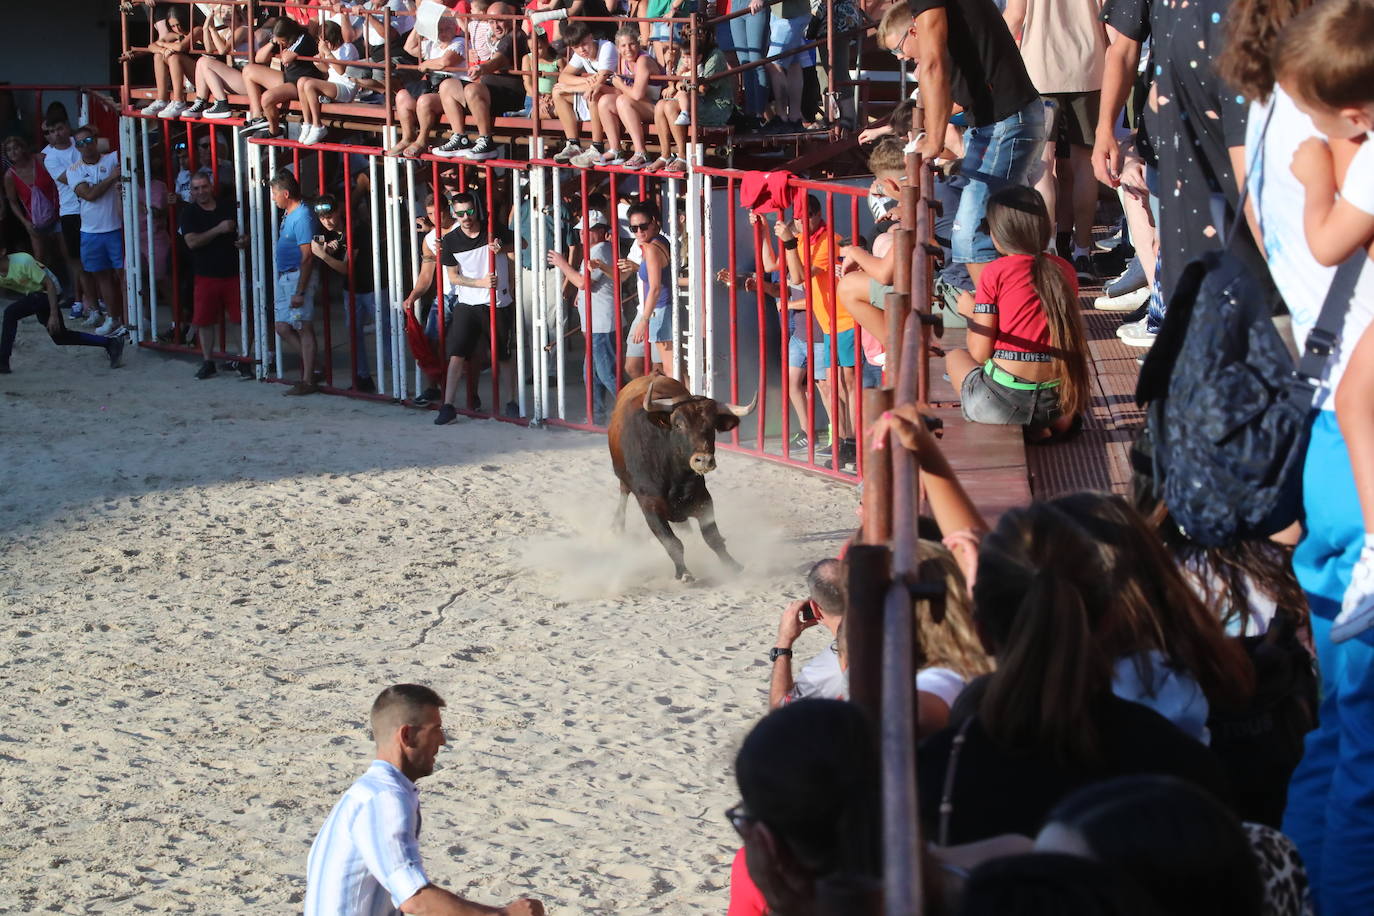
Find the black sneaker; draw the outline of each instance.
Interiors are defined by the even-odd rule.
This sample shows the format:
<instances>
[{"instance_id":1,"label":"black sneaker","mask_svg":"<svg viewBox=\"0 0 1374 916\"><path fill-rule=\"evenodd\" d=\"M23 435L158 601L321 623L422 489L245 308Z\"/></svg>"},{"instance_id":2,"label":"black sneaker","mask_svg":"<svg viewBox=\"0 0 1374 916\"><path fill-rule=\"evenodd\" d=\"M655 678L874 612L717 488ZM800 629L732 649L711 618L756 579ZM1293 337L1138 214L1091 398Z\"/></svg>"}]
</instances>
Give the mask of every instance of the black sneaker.
<instances>
[{"instance_id":1,"label":"black sneaker","mask_svg":"<svg viewBox=\"0 0 1374 916\"><path fill-rule=\"evenodd\" d=\"M504 409L504 416L511 418L518 418L520 414L518 403L512 400L507 402Z\"/></svg>"},{"instance_id":2,"label":"black sneaker","mask_svg":"<svg viewBox=\"0 0 1374 916\"><path fill-rule=\"evenodd\" d=\"M852 465L857 463L857 443L855 439L844 438L840 440L839 447L839 460L841 466Z\"/></svg>"},{"instance_id":3,"label":"black sneaker","mask_svg":"<svg viewBox=\"0 0 1374 916\"><path fill-rule=\"evenodd\" d=\"M376 386L371 376L359 376L354 386L354 390L358 392L371 394L376 392Z\"/></svg>"},{"instance_id":4,"label":"black sneaker","mask_svg":"<svg viewBox=\"0 0 1374 916\"><path fill-rule=\"evenodd\" d=\"M216 364L212 361L208 360L202 362L194 377L199 380L207 379L218 375Z\"/></svg>"},{"instance_id":5,"label":"black sneaker","mask_svg":"<svg viewBox=\"0 0 1374 916\"><path fill-rule=\"evenodd\" d=\"M457 158L465 156L465 151L471 148L472 143L467 136L460 134L455 134L448 141L432 150L433 155L444 158Z\"/></svg>"},{"instance_id":6,"label":"black sneaker","mask_svg":"<svg viewBox=\"0 0 1374 916\"><path fill-rule=\"evenodd\" d=\"M262 131L267 131L271 129L268 121L265 117L259 116L248 120L241 129L241 133L245 134Z\"/></svg>"},{"instance_id":7,"label":"black sneaker","mask_svg":"<svg viewBox=\"0 0 1374 916\"><path fill-rule=\"evenodd\" d=\"M223 119L233 117L233 110L225 100L220 100L212 103L202 112L201 117L209 119Z\"/></svg>"},{"instance_id":8,"label":"black sneaker","mask_svg":"<svg viewBox=\"0 0 1374 916\"><path fill-rule=\"evenodd\" d=\"M1079 255L1073 259L1073 263L1077 276L1080 281L1085 281L1091 283L1096 283L1099 279L1094 265L1089 255Z\"/></svg>"},{"instance_id":9,"label":"black sneaker","mask_svg":"<svg viewBox=\"0 0 1374 916\"><path fill-rule=\"evenodd\" d=\"M480 161L496 157L498 153L496 146L490 137L482 136L467 150L461 154L463 158Z\"/></svg>"},{"instance_id":10,"label":"black sneaker","mask_svg":"<svg viewBox=\"0 0 1374 916\"><path fill-rule=\"evenodd\" d=\"M111 337L107 343L105 348L109 357L109 364L111 369L116 369L122 367L122 359L125 346L125 341L123 337Z\"/></svg>"},{"instance_id":11,"label":"black sneaker","mask_svg":"<svg viewBox=\"0 0 1374 916\"><path fill-rule=\"evenodd\" d=\"M806 434L800 432L793 435L789 443L789 451L799 451L804 454L807 450L808 446L808 439Z\"/></svg>"},{"instance_id":12,"label":"black sneaker","mask_svg":"<svg viewBox=\"0 0 1374 916\"><path fill-rule=\"evenodd\" d=\"M440 408L434 422L435 425L447 425L454 422L457 418L457 411L455 407L448 404L443 404Z\"/></svg>"},{"instance_id":13,"label":"black sneaker","mask_svg":"<svg viewBox=\"0 0 1374 916\"><path fill-rule=\"evenodd\" d=\"M183 119L196 119L201 117L210 105L210 103L202 99L196 99L190 106L181 113L180 117Z\"/></svg>"}]
</instances>

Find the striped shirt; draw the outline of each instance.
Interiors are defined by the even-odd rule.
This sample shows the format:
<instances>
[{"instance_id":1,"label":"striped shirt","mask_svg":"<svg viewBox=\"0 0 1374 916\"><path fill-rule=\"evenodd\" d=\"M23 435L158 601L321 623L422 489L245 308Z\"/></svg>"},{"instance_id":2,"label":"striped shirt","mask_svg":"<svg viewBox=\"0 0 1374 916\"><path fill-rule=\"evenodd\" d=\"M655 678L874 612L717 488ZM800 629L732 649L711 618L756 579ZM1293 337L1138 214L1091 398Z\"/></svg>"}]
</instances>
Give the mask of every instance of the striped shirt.
<instances>
[{"instance_id":1,"label":"striped shirt","mask_svg":"<svg viewBox=\"0 0 1374 916\"><path fill-rule=\"evenodd\" d=\"M305 916L388 916L429 882L422 865L418 842L421 819L418 794L414 783L388 762L374 760L368 770L349 788L331 812L312 845L307 864L307 888L304 905Z\"/></svg>"}]
</instances>

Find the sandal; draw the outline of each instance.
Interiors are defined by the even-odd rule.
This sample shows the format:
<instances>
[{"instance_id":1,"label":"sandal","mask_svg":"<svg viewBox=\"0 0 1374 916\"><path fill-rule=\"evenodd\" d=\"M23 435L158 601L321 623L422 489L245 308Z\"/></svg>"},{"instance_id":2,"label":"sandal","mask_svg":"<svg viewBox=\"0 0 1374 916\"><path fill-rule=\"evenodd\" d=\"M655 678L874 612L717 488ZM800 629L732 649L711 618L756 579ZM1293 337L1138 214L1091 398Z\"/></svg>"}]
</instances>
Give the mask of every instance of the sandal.
<instances>
[{"instance_id":1,"label":"sandal","mask_svg":"<svg viewBox=\"0 0 1374 916\"><path fill-rule=\"evenodd\" d=\"M400 154L401 158L414 159L419 158L427 151L427 147L423 144L417 142L411 144L404 149Z\"/></svg>"},{"instance_id":2,"label":"sandal","mask_svg":"<svg viewBox=\"0 0 1374 916\"><path fill-rule=\"evenodd\" d=\"M658 157L644 166L643 172L656 172L664 169L668 164L668 160L662 157Z\"/></svg>"},{"instance_id":3,"label":"sandal","mask_svg":"<svg viewBox=\"0 0 1374 916\"><path fill-rule=\"evenodd\" d=\"M688 168L688 163L680 157L676 156L668 162L664 170L671 172L686 172Z\"/></svg>"},{"instance_id":4,"label":"sandal","mask_svg":"<svg viewBox=\"0 0 1374 916\"><path fill-rule=\"evenodd\" d=\"M395 157L400 157L404 151L409 146L405 140L399 142L384 152L384 156Z\"/></svg>"}]
</instances>

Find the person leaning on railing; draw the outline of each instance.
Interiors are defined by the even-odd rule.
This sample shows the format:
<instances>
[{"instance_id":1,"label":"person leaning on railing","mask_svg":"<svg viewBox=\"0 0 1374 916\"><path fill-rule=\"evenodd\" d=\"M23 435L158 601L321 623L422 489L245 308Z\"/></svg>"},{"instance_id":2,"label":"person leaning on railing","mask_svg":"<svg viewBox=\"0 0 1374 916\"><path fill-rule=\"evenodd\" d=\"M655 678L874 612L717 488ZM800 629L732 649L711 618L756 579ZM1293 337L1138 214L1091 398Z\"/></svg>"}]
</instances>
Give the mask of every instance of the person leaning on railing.
<instances>
[{"instance_id":1,"label":"person leaning on railing","mask_svg":"<svg viewBox=\"0 0 1374 916\"><path fill-rule=\"evenodd\" d=\"M226 100L230 91L241 94L245 91L241 69L245 65L252 30L245 16L233 4L220 4L214 8L201 30L205 53L197 57L195 67L195 86L196 98L180 116L187 119L202 117L218 118L227 117L232 113ZM256 30L256 42L259 47L270 39L270 28L261 27Z\"/></svg>"},{"instance_id":2,"label":"person leaning on railing","mask_svg":"<svg viewBox=\"0 0 1374 916\"><path fill-rule=\"evenodd\" d=\"M687 130L691 123L690 92L698 93L696 112L697 124L701 127L719 127L728 124L734 113L734 86L730 81L716 77L727 69L726 57L716 45L712 29L703 26L696 35L697 60L684 51L678 73L679 81L671 86L655 106L654 115L656 133L661 147L661 156L646 166L646 171L681 171L687 168Z\"/></svg>"},{"instance_id":3,"label":"person leaning on railing","mask_svg":"<svg viewBox=\"0 0 1374 916\"><path fill-rule=\"evenodd\" d=\"M157 99L142 110L145 115L157 114L160 118L176 118L190 106L183 100L185 75L194 72L195 63L191 57L194 7L167 4L163 9L161 19L154 13L153 28L156 36L149 45L153 60Z\"/></svg>"},{"instance_id":4,"label":"person leaning on railing","mask_svg":"<svg viewBox=\"0 0 1374 916\"><path fill-rule=\"evenodd\" d=\"M285 136L280 122L285 105L298 98L297 82L304 78L324 79L324 75L312 61L299 59L318 57L319 49L316 39L292 19L282 18L274 26L271 40L258 50L254 63L244 69L245 90L249 101L249 116L242 133L263 132L272 139ZM274 69L269 65L275 57L281 62L281 70Z\"/></svg>"},{"instance_id":5,"label":"person leaning on railing","mask_svg":"<svg viewBox=\"0 0 1374 916\"><path fill-rule=\"evenodd\" d=\"M445 115L454 130L449 141L434 150L435 156L486 160L497 156L497 147L493 138L495 119L498 115L519 110L523 102L524 88L520 77L509 74L527 52L527 41L510 19L492 18L490 22L495 45L493 57L479 64L474 58L468 63L467 82L452 77L440 84L439 93ZM477 127L477 139L469 144L464 134L464 110L469 111ZM488 12L493 16L513 16L517 11L509 4L497 2L491 5Z\"/></svg>"},{"instance_id":6,"label":"person leaning on railing","mask_svg":"<svg viewBox=\"0 0 1374 916\"><path fill-rule=\"evenodd\" d=\"M419 73L408 72L406 76L414 76L394 95L395 109L400 122L399 141L387 151L387 155L413 157L427 149L430 134L437 124L443 108L439 90L443 83L458 78L453 74L466 68L469 60L466 40L459 30L456 18L445 14L438 20L436 38L423 37L418 30L413 30L406 39L404 50L418 60ZM460 125L455 125L456 135L461 135Z\"/></svg>"}]
</instances>

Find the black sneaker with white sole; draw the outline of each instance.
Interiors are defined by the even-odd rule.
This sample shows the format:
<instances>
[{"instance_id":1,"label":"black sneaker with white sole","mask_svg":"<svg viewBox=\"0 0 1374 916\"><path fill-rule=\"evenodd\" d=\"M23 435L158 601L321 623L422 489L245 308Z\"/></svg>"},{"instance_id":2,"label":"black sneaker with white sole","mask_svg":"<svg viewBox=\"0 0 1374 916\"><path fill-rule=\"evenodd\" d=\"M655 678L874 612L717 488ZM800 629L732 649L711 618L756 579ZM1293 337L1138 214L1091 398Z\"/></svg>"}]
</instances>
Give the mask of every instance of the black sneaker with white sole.
<instances>
[{"instance_id":1,"label":"black sneaker with white sole","mask_svg":"<svg viewBox=\"0 0 1374 916\"><path fill-rule=\"evenodd\" d=\"M270 130L270 126L268 120L264 117L259 117L248 120L240 131L244 134Z\"/></svg>"},{"instance_id":2,"label":"black sneaker with white sole","mask_svg":"<svg viewBox=\"0 0 1374 916\"><path fill-rule=\"evenodd\" d=\"M454 422L457 418L457 412L455 407L444 403L440 408L438 413L434 421L434 425L447 425Z\"/></svg>"},{"instance_id":3,"label":"black sneaker with white sole","mask_svg":"<svg viewBox=\"0 0 1374 916\"><path fill-rule=\"evenodd\" d=\"M197 99L179 115L183 119L196 119L201 117L210 105L207 101L201 99Z\"/></svg>"},{"instance_id":4,"label":"black sneaker with white sole","mask_svg":"<svg viewBox=\"0 0 1374 916\"><path fill-rule=\"evenodd\" d=\"M456 134L447 141L432 150L433 155L444 158L456 158L464 156L466 151L471 148L472 143L466 135Z\"/></svg>"},{"instance_id":5,"label":"black sneaker with white sole","mask_svg":"<svg viewBox=\"0 0 1374 916\"><path fill-rule=\"evenodd\" d=\"M467 150L461 154L464 158L479 161L490 159L498 155L497 147L490 137L482 136Z\"/></svg>"},{"instance_id":6,"label":"black sneaker with white sole","mask_svg":"<svg viewBox=\"0 0 1374 916\"><path fill-rule=\"evenodd\" d=\"M198 380L203 380L208 379L217 375L217 368L214 362L208 360L202 362L194 377Z\"/></svg>"},{"instance_id":7,"label":"black sneaker with white sole","mask_svg":"<svg viewBox=\"0 0 1374 916\"><path fill-rule=\"evenodd\" d=\"M221 100L213 102L200 116L209 119L223 119L232 117L234 113L232 109L225 100Z\"/></svg>"},{"instance_id":8,"label":"black sneaker with white sole","mask_svg":"<svg viewBox=\"0 0 1374 916\"><path fill-rule=\"evenodd\" d=\"M1097 283L1099 278L1094 263L1089 255L1079 255L1073 259L1073 263L1077 277L1081 281L1092 283Z\"/></svg>"}]
</instances>

